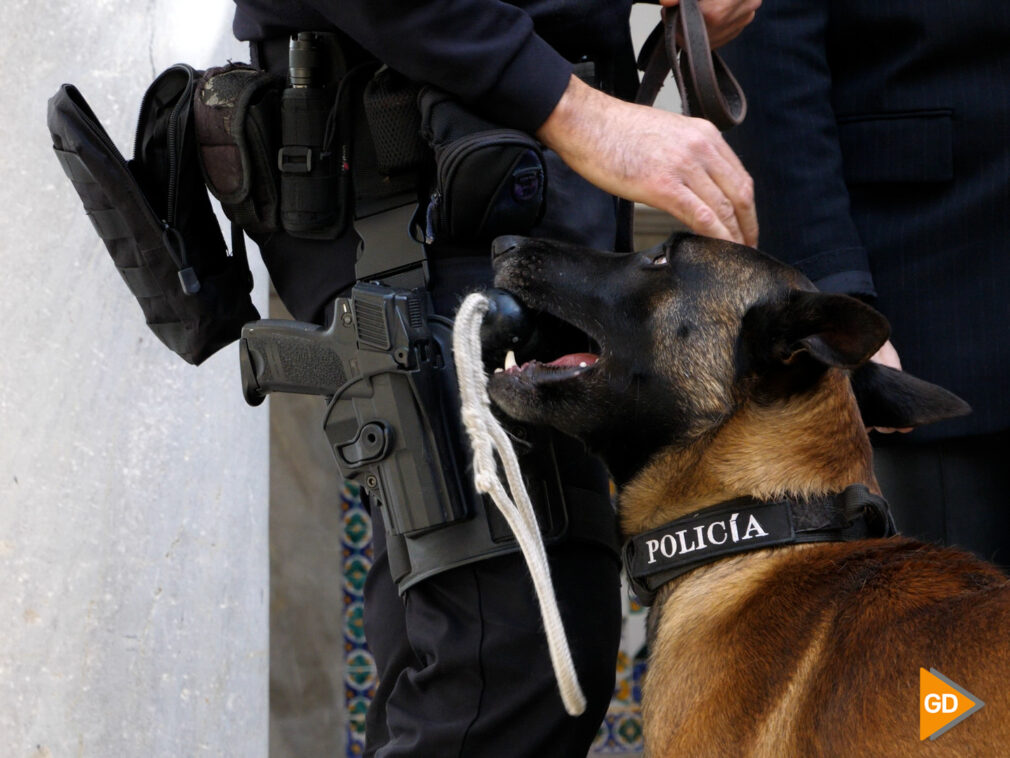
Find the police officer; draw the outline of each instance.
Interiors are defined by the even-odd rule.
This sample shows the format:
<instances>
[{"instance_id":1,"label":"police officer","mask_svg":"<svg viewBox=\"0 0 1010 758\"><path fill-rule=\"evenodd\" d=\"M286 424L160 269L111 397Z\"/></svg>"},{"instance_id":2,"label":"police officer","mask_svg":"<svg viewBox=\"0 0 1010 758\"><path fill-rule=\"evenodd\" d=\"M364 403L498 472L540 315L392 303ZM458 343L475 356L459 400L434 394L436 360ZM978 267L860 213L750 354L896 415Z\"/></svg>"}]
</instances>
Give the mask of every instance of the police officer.
<instances>
[{"instance_id":1,"label":"police officer","mask_svg":"<svg viewBox=\"0 0 1010 758\"><path fill-rule=\"evenodd\" d=\"M547 148L548 193L545 216L534 233L605 249L614 249L620 234L615 195L650 204L681 219L697 232L754 245L757 235L750 178L714 128L706 122L628 103L637 83L628 22L631 0L448 0L346 0L337 4L320 0L238 0L233 32L252 44L254 62L269 70L287 70L287 40L296 31L339 32L410 80L440 87L487 120L535 135ZM380 756L585 756L611 699L620 629L619 566L605 473L577 444L560 442L558 463L573 527L567 538L549 548L553 580L588 708L578 719L564 713L548 657L539 612L521 554L497 556L438 573L399 594L389 572L383 527L375 523L375 561L366 584L366 635L379 669L380 683L368 714L366 754ZM296 318L323 323L326 305L354 282L354 241L351 235L327 242L277 234L257 240L278 294ZM428 248L429 284L436 310L449 315L462 292L491 281L487 246L463 249L451 243ZM701 0L714 44L735 36L751 18L760 0Z\"/></svg>"}]
</instances>

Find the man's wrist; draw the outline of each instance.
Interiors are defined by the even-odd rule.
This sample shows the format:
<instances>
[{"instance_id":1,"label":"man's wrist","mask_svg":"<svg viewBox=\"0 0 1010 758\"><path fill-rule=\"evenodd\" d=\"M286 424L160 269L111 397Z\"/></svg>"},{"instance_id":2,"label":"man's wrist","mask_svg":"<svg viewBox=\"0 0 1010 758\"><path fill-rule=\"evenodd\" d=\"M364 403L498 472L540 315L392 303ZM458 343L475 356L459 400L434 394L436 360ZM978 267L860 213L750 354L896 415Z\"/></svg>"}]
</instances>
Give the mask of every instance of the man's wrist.
<instances>
[{"instance_id":1,"label":"man's wrist","mask_svg":"<svg viewBox=\"0 0 1010 758\"><path fill-rule=\"evenodd\" d=\"M566 88L551 113L537 131L535 136L548 147L561 152L567 142L585 126L585 111L593 96L598 93L573 74Z\"/></svg>"}]
</instances>

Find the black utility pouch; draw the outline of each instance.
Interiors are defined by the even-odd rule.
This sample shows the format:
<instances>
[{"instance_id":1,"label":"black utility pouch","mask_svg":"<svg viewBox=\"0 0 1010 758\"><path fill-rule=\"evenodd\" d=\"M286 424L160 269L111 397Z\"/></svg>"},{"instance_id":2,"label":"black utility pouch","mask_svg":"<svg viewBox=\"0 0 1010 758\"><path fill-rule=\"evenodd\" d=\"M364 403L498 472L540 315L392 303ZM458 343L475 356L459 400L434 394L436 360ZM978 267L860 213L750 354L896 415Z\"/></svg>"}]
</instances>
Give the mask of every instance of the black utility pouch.
<instances>
[{"instance_id":1,"label":"black utility pouch","mask_svg":"<svg viewBox=\"0 0 1010 758\"><path fill-rule=\"evenodd\" d=\"M369 80L363 92L363 106L375 149L377 171L384 176L391 176L419 170L430 157L430 150L421 135L421 116L417 102L420 86L386 66L382 66Z\"/></svg>"},{"instance_id":2,"label":"black utility pouch","mask_svg":"<svg viewBox=\"0 0 1010 758\"><path fill-rule=\"evenodd\" d=\"M209 190L219 202L230 220L252 234L268 234L278 230L279 176L276 157L280 139L280 97L284 82L283 77L264 72L242 63L225 66L208 69L199 80L193 105L193 116L200 163Z\"/></svg>"},{"instance_id":3,"label":"black utility pouch","mask_svg":"<svg viewBox=\"0 0 1010 758\"><path fill-rule=\"evenodd\" d=\"M541 220L545 209L547 177L542 149L538 142L525 132L497 127L473 114L446 94L426 87L419 96L423 134L434 150L436 168L433 188L426 212L424 235L427 244L439 242L460 243L488 242L501 234L526 234Z\"/></svg>"},{"instance_id":4,"label":"black utility pouch","mask_svg":"<svg viewBox=\"0 0 1010 758\"><path fill-rule=\"evenodd\" d=\"M242 324L259 318L249 296L252 282L240 235L236 235L234 255L229 256L210 203L197 161L191 114L193 95L198 73L183 63L163 71L145 93L138 122L133 161L126 161L76 87L64 84L49 102L47 119L57 157L84 204L85 211L103 240L117 269L140 304L149 326L163 343L190 363L198 364L240 336Z\"/></svg>"}]
</instances>

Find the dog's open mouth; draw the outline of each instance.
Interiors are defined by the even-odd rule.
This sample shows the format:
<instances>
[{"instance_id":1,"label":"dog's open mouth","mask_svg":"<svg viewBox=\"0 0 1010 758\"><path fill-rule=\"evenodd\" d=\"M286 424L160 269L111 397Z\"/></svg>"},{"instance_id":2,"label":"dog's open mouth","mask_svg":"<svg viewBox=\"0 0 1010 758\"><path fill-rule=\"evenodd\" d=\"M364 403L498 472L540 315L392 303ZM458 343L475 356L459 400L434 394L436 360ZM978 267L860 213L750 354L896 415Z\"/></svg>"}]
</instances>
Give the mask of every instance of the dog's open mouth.
<instances>
[{"instance_id":1,"label":"dog's open mouth","mask_svg":"<svg viewBox=\"0 0 1010 758\"><path fill-rule=\"evenodd\" d=\"M589 374L601 361L602 349L593 338L572 324L546 312L539 312L533 315L534 324L530 337L506 351L497 351L502 362L494 367L495 378L505 377L536 384L566 381Z\"/></svg>"}]
</instances>

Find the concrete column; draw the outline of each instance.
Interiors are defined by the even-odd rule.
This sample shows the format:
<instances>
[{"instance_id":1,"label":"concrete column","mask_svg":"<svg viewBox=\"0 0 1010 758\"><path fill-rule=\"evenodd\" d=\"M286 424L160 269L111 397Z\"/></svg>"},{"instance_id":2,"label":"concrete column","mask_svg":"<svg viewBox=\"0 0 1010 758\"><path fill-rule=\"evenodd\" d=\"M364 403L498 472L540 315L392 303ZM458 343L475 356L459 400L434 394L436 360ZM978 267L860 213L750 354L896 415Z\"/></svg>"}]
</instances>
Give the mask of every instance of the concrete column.
<instances>
[{"instance_id":1,"label":"concrete column","mask_svg":"<svg viewBox=\"0 0 1010 758\"><path fill-rule=\"evenodd\" d=\"M0 488L0 753L6 756L138 756L266 756L268 713L268 416L265 408L246 408L241 396L235 345L194 369L169 351L147 330L139 307L121 280L52 154L45 124L46 101L63 81L75 82L124 153L130 154L139 100L154 75L178 60L202 67L248 56L229 34L233 4L225 0L102 0L9 0L0 6L0 65L5 81L0 138ZM266 312L265 273L257 267L255 303Z\"/></svg>"}]
</instances>

